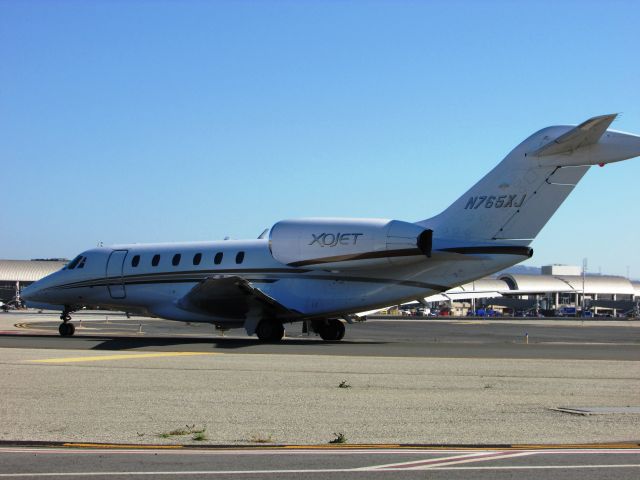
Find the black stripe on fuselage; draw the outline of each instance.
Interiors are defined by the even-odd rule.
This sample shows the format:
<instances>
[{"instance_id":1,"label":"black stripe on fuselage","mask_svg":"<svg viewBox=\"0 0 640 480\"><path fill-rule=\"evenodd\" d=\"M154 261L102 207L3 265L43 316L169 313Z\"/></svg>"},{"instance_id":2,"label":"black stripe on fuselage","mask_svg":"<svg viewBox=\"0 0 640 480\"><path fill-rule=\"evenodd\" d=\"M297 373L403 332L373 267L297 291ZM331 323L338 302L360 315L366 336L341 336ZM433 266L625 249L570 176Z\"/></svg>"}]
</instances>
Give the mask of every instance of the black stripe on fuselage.
<instances>
[{"instance_id":1,"label":"black stripe on fuselage","mask_svg":"<svg viewBox=\"0 0 640 480\"><path fill-rule=\"evenodd\" d=\"M299 261L288 264L293 267L300 267L314 265L362 260L386 258L392 258L414 256L425 256L424 252L417 248L412 248L408 249L386 250L354 254L340 255ZM514 246L470 246L468 247L455 247L438 249L437 251L465 254L481 254L514 255L531 257L533 252L530 247Z\"/></svg>"},{"instance_id":2,"label":"black stripe on fuselage","mask_svg":"<svg viewBox=\"0 0 640 480\"><path fill-rule=\"evenodd\" d=\"M296 267L319 264L350 261L384 258L390 258L408 256L412 256L425 255L419 248L412 248L410 249L384 250L371 252L333 256L295 262L288 264L288 265Z\"/></svg>"},{"instance_id":3,"label":"black stripe on fuselage","mask_svg":"<svg viewBox=\"0 0 640 480\"><path fill-rule=\"evenodd\" d=\"M212 273L220 275L224 271L197 271L173 272L159 272L151 274L137 275L131 275L120 277L99 278L60 285L52 288L66 289L122 285L132 285L182 283L198 283L210 277ZM362 283L371 283L408 286L428 290L445 291L452 287L418 281L356 276L306 274L302 278L306 280L340 281ZM225 270L224 274L241 276L251 283L273 283L280 280L290 278L301 278L285 276L284 273L300 273L300 270L282 269L253 269L251 270ZM253 274L261 274L268 275L268 278L252 278Z\"/></svg>"},{"instance_id":4,"label":"black stripe on fuselage","mask_svg":"<svg viewBox=\"0 0 640 480\"><path fill-rule=\"evenodd\" d=\"M191 282L196 274L200 277L197 281L216 275L227 275L231 274L241 276L249 274L273 274L290 273L297 274L309 272L310 270L282 268L266 268L264 269L234 269L200 270L154 272L141 274L134 274L115 277L101 277L93 279L67 283L62 286L66 288L94 286L103 286L107 284L120 283L123 278L129 283L157 283L155 280L151 282L145 281L148 279L157 279L159 276L164 278L169 277L174 278L179 281L186 276Z\"/></svg>"},{"instance_id":5,"label":"black stripe on fuselage","mask_svg":"<svg viewBox=\"0 0 640 480\"><path fill-rule=\"evenodd\" d=\"M485 254L508 255L513 255L531 257L533 254L533 249L525 246L470 246L468 247L455 247L440 249L438 251L442 251L463 254Z\"/></svg>"}]
</instances>

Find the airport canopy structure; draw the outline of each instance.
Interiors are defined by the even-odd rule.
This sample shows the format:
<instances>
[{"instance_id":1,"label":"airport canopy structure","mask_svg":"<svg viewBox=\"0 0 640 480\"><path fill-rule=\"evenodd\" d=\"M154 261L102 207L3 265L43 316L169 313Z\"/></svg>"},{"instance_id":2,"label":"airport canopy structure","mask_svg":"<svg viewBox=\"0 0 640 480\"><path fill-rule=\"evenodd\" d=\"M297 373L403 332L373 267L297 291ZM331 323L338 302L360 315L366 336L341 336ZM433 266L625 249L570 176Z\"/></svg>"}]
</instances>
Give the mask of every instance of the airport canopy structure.
<instances>
[{"instance_id":1,"label":"airport canopy structure","mask_svg":"<svg viewBox=\"0 0 640 480\"><path fill-rule=\"evenodd\" d=\"M449 302L453 307L453 302L468 302L475 309L475 303L496 306L500 306L517 311L543 310L561 314L582 309L582 305L596 313L615 314L637 309L640 302L640 282L617 276L594 275L564 274L544 274L552 271L565 273L579 271L579 267L566 267L562 270L549 266L542 269L543 274L501 274L496 278L484 278L426 298L425 302ZM462 315L465 308L458 305L458 309Z\"/></svg>"},{"instance_id":2,"label":"airport canopy structure","mask_svg":"<svg viewBox=\"0 0 640 480\"><path fill-rule=\"evenodd\" d=\"M632 297L637 293L631 281L623 277L613 276L584 276L584 284L582 276L558 276L542 275L506 274L498 277L508 285L510 290L517 290L520 294L532 293L530 294L551 293L582 293L584 289L585 294L616 295L628 295Z\"/></svg>"},{"instance_id":3,"label":"airport canopy structure","mask_svg":"<svg viewBox=\"0 0 640 480\"><path fill-rule=\"evenodd\" d=\"M0 301L6 303L15 299L20 289L64 267L68 261L64 259L54 259L52 260L0 260Z\"/></svg>"}]
</instances>

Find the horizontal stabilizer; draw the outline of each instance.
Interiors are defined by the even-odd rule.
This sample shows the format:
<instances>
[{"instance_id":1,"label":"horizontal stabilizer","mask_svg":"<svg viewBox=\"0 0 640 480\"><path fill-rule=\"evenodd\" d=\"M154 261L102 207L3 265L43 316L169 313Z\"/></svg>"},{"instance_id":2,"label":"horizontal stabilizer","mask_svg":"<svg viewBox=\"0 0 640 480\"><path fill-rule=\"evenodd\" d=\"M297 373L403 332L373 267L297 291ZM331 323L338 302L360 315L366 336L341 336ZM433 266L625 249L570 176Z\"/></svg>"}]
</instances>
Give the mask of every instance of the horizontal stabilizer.
<instances>
[{"instance_id":1,"label":"horizontal stabilizer","mask_svg":"<svg viewBox=\"0 0 640 480\"><path fill-rule=\"evenodd\" d=\"M570 154L579 148L597 143L609 126L617 116L617 114L609 114L591 118L534 151L529 155L538 156L546 156L560 154Z\"/></svg>"}]
</instances>

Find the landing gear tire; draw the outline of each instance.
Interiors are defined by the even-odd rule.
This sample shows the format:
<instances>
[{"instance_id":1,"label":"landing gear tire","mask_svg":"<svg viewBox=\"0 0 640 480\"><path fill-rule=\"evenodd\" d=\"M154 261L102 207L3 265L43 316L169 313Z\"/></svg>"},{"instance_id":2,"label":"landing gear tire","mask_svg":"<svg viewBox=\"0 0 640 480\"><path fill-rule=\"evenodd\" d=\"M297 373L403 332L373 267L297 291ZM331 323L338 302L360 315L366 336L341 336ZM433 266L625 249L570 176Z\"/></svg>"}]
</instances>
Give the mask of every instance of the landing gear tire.
<instances>
[{"instance_id":1,"label":"landing gear tire","mask_svg":"<svg viewBox=\"0 0 640 480\"><path fill-rule=\"evenodd\" d=\"M72 336L75 332L75 326L71 323L65 322L59 325L59 332L61 336L65 337Z\"/></svg>"},{"instance_id":2,"label":"landing gear tire","mask_svg":"<svg viewBox=\"0 0 640 480\"><path fill-rule=\"evenodd\" d=\"M263 342L279 342L283 338L285 329L282 323L278 321L274 320L261 320L258 325L256 329L256 334L259 340Z\"/></svg>"},{"instance_id":3,"label":"landing gear tire","mask_svg":"<svg viewBox=\"0 0 640 480\"><path fill-rule=\"evenodd\" d=\"M344 323L339 320L335 319L330 319L324 322L316 328L317 332L324 341L339 341L343 339L345 334L345 328Z\"/></svg>"}]
</instances>

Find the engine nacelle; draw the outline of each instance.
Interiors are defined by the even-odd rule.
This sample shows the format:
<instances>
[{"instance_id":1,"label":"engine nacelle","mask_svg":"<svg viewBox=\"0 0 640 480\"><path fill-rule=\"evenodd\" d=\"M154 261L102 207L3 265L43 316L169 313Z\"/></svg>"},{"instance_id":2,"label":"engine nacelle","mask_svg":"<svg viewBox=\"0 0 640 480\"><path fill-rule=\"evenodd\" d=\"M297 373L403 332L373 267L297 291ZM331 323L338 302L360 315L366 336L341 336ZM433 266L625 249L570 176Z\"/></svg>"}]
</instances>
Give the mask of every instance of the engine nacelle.
<instances>
[{"instance_id":1,"label":"engine nacelle","mask_svg":"<svg viewBox=\"0 0 640 480\"><path fill-rule=\"evenodd\" d=\"M432 231L411 223L396 220L378 219L340 219L311 218L305 219L280 221L271 228L269 242L271 253L276 260L288 266L338 270L373 268L391 264L397 265L413 263L431 255Z\"/></svg>"}]
</instances>

